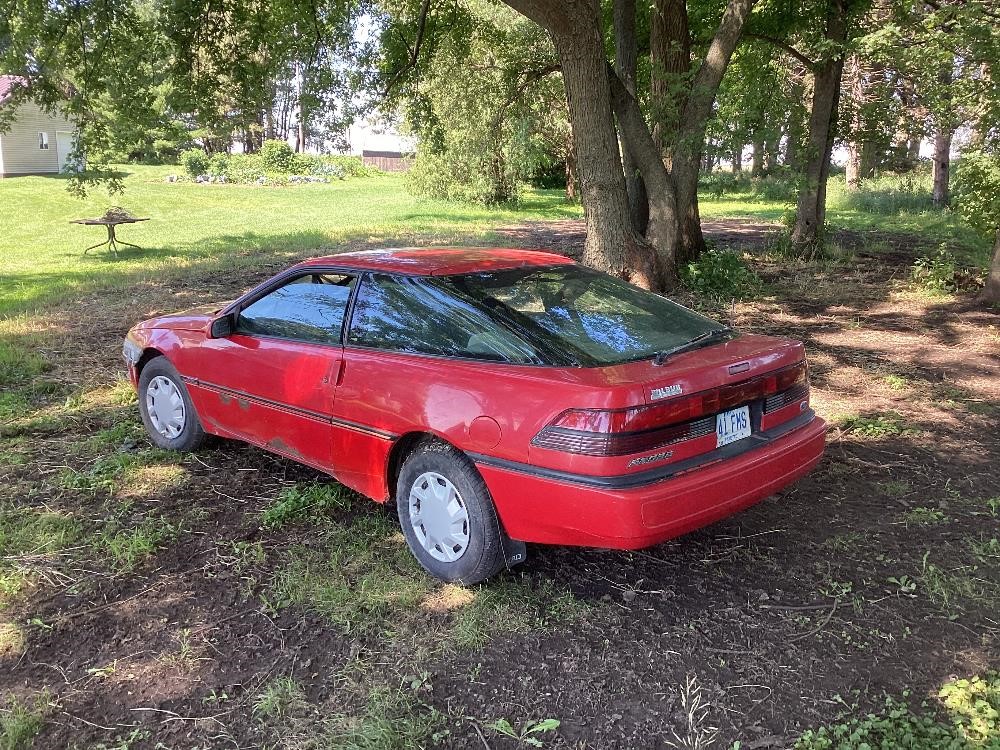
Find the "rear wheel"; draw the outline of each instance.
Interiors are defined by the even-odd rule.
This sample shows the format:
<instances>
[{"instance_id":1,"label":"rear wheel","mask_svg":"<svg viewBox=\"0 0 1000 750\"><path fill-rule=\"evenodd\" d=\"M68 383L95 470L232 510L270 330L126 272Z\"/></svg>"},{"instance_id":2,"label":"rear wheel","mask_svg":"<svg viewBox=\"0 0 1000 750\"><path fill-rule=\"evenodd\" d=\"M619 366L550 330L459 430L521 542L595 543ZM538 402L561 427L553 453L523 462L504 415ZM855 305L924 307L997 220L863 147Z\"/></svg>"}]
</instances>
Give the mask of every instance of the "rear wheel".
<instances>
[{"instance_id":1,"label":"rear wheel","mask_svg":"<svg viewBox=\"0 0 1000 750\"><path fill-rule=\"evenodd\" d=\"M396 494L397 511L404 535L411 550L418 561L429 573L442 580L473 584L491 577L505 566L498 519L485 482L469 459L454 447L434 441L419 444L403 463L397 483Z\"/></svg>"},{"instance_id":2,"label":"rear wheel","mask_svg":"<svg viewBox=\"0 0 1000 750\"><path fill-rule=\"evenodd\" d=\"M164 357L159 356L147 363L141 371L138 390L139 407L143 423L150 438L160 448L185 451L192 450L201 445L206 437L184 383L176 369Z\"/></svg>"}]
</instances>

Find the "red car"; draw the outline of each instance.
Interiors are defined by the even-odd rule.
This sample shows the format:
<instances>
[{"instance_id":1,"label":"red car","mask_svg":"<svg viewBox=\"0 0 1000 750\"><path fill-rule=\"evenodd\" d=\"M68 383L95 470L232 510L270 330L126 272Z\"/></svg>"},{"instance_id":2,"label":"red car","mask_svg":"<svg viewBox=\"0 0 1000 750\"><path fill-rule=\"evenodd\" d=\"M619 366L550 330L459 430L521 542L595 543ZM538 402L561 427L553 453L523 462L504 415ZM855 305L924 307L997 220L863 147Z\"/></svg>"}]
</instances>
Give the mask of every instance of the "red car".
<instances>
[{"instance_id":1,"label":"red car","mask_svg":"<svg viewBox=\"0 0 1000 750\"><path fill-rule=\"evenodd\" d=\"M192 450L209 434L245 441L316 468L378 502L395 501L404 535L420 564L442 580L478 582L525 558L525 542L627 549L646 548L739 511L795 481L818 463L824 449L825 423L811 411L804 348L798 341L739 333L666 299L553 254L509 249L400 249L349 253L306 261L287 269L223 308L194 310L141 322L128 333L123 350L147 432L158 447Z\"/></svg>"}]
</instances>

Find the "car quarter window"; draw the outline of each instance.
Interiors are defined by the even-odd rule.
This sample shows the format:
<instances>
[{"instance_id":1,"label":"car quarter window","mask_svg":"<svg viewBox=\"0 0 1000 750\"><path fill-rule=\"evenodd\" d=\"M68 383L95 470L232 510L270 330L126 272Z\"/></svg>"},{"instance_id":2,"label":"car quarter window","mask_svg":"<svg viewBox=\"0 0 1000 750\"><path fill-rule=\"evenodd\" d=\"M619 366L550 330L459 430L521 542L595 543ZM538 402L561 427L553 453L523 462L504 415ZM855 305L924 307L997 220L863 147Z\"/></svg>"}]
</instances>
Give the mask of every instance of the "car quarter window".
<instances>
[{"instance_id":1,"label":"car quarter window","mask_svg":"<svg viewBox=\"0 0 1000 750\"><path fill-rule=\"evenodd\" d=\"M348 335L348 343L391 350L525 364L541 362L539 356L531 346L475 305L459 299L430 279L384 275L373 275L361 279Z\"/></svg>"},{"instance_id":2,"label":"car quarter window","mask_svg":"<svg viewBox=\"0 0 1000 750\"><path fill-rule=\"evenodd\" d=\"M241 333L287 338L322 344L339 344L344 316L356 277L346 275L313 273L300 276L262 297L241 310L237 321L237 331Z\"/></svg>"}]
</instances>

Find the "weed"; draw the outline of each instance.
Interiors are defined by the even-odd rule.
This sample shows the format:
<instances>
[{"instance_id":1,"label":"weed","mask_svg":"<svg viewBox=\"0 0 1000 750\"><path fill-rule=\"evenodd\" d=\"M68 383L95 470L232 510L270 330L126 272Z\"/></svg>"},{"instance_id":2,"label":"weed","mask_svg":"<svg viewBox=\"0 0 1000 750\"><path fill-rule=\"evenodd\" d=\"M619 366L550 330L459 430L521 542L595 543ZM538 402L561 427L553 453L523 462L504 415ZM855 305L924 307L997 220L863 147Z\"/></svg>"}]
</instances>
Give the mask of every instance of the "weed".
<instances>
[{"instance_id":1,"label":"weed","mask_svg":"<svg viewBox=\"0 0 1000 750\"><path fill-rule=\"evenodd\" d=\"M534 747L543 747L543 741L537 735L555 731L562 723L556 719L545 719L538 721L529 721L523 724L520 729L515 729L513 724L505 718L501 718L485 726L501 736L509 737L522 744Z\"/></svg>"},{"instance_id":2,"label":"weed","mask_svg":"<svg viewBox=\"0 0 1000 750\"><path fill-rule=\"evenodd\" d=\"M303 689L295 680L286 676L273 679L255 699L253 711L261 720L268 721L278 720L307 705Z\"/></svg>"},{"instance_id":3,"label":"weed","mask_svg":"<svg viewBox=\"0 0 1000 750\"><path fill-rule=\"evenodd\" d=\"M42 728L44 717L44 710L47 703L47 695L42 695L37 697L32 705L27 704L12 696L7 699L4 705L0 705L0 750L22 750L30 747L34 738Z\"/></svg>"},{"instance_id":4,"label":"weed","mask_svg":"<svg viewBox=\"0 0 1000 750\"><path fill-rule=\"evenodd\" d=\"M970 546L973 556L983 564L992 565L996 565L1000 564L1000 539L993 537L987 539L984 535L981 535L979 540L970 541Z\"/></svg>"},{"instance_id":5,"label":"weed","mask_svg":"<svg viewBox=\"0 0 1000 750\"><path fill-rule=\"evenodd\" d=\"M911 278L920 289L933 295L945 295L968 289L980 287L979 272L963 268L959 265L954 253L949 250L947 244L943 242L935 253L918 258L912 267Z\"/></svg>"},{"instance_id":6,"label":"weed","mask_svg":"<svg viewBox=\"0 0 1000 750\"><path fill-rule=\"evenodd\" d=\"M708 724L708 717L710 705L704 698L701 686L694 675L689 675L680 690L680 703L683 713L684 723L683 734L673 731L673 741L665 741L668 746L682 750L702 750L714 744L718 729Z\"/></svg>"},{"instance_id":7,"label":"weed","mask_svg":"<svg viewBox=\"0 0 1000 750\"><path fill-rule=\"evenodd\" d=\"M867 537L863 532L846 532L845 533L832 536L823 541L821 546L834 553L843 554L849 553L857 549L863 545Z\"/></svg>"},{"instance_id":8,"label":"weed","mask_svg":"<svg viewBox=\"0 0 1000 750\"><path fill-rule=\"evenodd\" d=\"M760 293L763 284L759 276L749 268L742 256L733 252L712 249L704 253L696 260L686 265L681 272L682 279L686 286L692 290L717 301L752 299Z\"/></svg>"},{"instance_id":9,"label":"weed","mask_svg":"<svg viewBox=\"0 0 1000 750\"><path fill-rule=\"evenodd\" d=\"M352 500L352 493L341 485L326 483L315 483L311 484L297 484L282 491L271 506L262 513L262 523L266 528L279 528L291 522L318 515L326 511L346 508Z\"/></svg>"},{"instance_id":10,"label":"weed","mask_svg":"<svg viewBox=\"0 0 1000 750\"><path fill-rule=\"evenodd\" d=\"M887 496L892 497L900 497L909 493L912 489L910 483L903 480L891 480L883 482L879 486L880 490Z\"/></svg>"},{"instance_id":11,"label":"weed","mask_svg":"<svg viewBox=\"0 0 1000 750\"><path fill-rule=\"evenodd\" d=\"M93 747L93 750L132 750L138 746L137 743L142 743L151 738L151 733L147 730L137 728L126 736L117 735L112 744L99 743ZM159 744L158 747L163 747Z\"/></svg>"},{"instance_id":12,"label":"weed","mask_svg":"<svg viewBox=\"0 0 1000 750\"><path fill-rule=\"evenodd\" d=\"M98 539L98 544L109 557L112 568L122 574L130 571L153 554L162 543L176 537L182 530L162 517L146 518L137 526L129 528L123 526L117 521L113 520L107 524Z\"/></svg>"},{"instance_id":13,"label":"weed","mask_svg":"<svg viewBox=\"0 0 1000 750\"><path fill-rule=\"evenodd\" d=\"M857 415L843 418L841 422L842 429L863 438L878 439L894 436L902 435L909 432L913 432L914 428L907 425L902 416L894 412L888 412L883 414L876 414L868 416Z\"/></svg>"},{"instance_id":14,"label":"weed","mask_svg":"<svg viewBox=\"0 0 1000 750\"><path fill-rule=\"evenodd\" d=\"M912 524L922 526L927 526L939 524L946 520L946 516L944 512L939 509L920 506L912 509L905 513L903 517L904 523L908 525Z\"/></svg>"},{"instance_id":15,"label":"weed","mask_svg":"<svg viewBox=\"0 0 1000 750\"><path fill-rule=\"evenodd\" d=\"M924 554L920 576L921 586L933 603L954 617L954 610L964 609L964 602L974 602L982 604L992 603L1000 607L1000 584L988 573L982 576L978 567L973 565L957 566L948 570L929 561L929 552Z\"/></svg>"},{"instance_id":16,"label":"weed","mask_svg":"<svg viewBox=\"0 0 1000 750\"><path fill-rule=\"evenodd\" d=\"M882 378L883 382L892 390L899 391L904 390L909 386L909 382L905 377L894 374L883 375Z\"/></svg>"},{"instance_id":17,"label":"weed","mask_svg":"<svg viewBox=\"0 0 1000 750\"><path fill-rule=\"evenodd\" d=\"M917 714L905 702L910 693L903 692L904 702L887 696L880 711L861 717L850 717L836 724L809 730L800 737L794 746L795 750L856 750L860 748L919 748L923 750L967 750L990 747L1000 733L1000 674L990 673L983 677L956 680L945 684L939 691L937 706L923 700ZM943 713L947 721L939 719Z\"/></svg>"}]
</instances>

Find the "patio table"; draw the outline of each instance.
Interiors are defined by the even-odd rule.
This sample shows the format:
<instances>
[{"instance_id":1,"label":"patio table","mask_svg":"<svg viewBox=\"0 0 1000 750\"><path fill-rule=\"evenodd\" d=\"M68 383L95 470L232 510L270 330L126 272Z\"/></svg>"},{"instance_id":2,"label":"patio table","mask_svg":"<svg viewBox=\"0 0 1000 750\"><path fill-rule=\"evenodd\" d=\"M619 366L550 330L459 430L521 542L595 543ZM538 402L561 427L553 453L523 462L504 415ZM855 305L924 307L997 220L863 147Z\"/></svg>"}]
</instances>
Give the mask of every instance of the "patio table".
<instances>
[{"instance_id":1,"label":"patio table","mask_svg":"<svg viewBox=\"0 0 1000 750\"><path fill-rule=\"evenodd\" d=\"M119 218L88 218L73 220L69 222L90 226L105 226L108 235L106 240L84 249L84 256L91 250L106 245L117 258L117 245L123 245L141 249L140 246L120 240L116 236L116 226L123 224L131 224L149 220L149 217L142 218L132 217L123 217Z\"/></svg>"}]
</instances>

